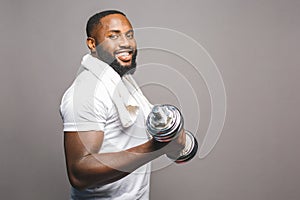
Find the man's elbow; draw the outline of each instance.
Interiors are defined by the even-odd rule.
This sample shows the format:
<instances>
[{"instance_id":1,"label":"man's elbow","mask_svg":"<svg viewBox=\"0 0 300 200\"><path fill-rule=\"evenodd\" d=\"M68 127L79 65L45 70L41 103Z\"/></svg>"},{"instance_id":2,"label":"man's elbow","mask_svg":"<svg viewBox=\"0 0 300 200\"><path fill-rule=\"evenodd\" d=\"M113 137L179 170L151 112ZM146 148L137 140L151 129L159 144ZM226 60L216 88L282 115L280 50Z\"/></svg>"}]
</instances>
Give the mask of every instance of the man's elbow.
<instances>
[{"instance_id":1,"label":"man's elbow","mask_svg":"<svg viewBox=\"0 0 300 200\"><path fill-rule=\"evenodd\" d=\"M77 178L73 175L69 175L69 181L72 187L76 189L77 190L83 190L87 188L88 188L88 186L84 181L79 179L80 178Z\"/></svg>"},{"instance_id":2,"label":"man's elbow","mask_svg":"<svg viewBox=\"0 0 300 200\"><path fill-rule=\"evenodd\" d=\"M78 165L73 165L72 167L68 168L68 178L70 183L72 187L78 190L83 190L89 187L89 184L88 186L87 182L81 174L82 173L81 170Z\"/></svg>"}]
</instances>

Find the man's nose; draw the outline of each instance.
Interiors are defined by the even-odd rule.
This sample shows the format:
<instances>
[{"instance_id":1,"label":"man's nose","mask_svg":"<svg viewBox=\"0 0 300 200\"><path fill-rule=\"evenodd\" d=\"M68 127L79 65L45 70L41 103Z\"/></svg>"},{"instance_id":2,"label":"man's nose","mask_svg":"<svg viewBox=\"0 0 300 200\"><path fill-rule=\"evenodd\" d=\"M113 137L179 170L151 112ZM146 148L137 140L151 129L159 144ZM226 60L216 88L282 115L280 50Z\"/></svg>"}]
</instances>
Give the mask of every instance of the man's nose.
<instances>
[{"instance_id":1,"label":"man's nose","mask_svg":"<svg viewBox=\"0 0 300 200\"><path fill-rule=\"evenodd\" d=\"M125 35L122 35L120 38L119 42L119 46L122 47L129 47L130 45L130 43L128 39Z\"/></svg>"}]
</instances>

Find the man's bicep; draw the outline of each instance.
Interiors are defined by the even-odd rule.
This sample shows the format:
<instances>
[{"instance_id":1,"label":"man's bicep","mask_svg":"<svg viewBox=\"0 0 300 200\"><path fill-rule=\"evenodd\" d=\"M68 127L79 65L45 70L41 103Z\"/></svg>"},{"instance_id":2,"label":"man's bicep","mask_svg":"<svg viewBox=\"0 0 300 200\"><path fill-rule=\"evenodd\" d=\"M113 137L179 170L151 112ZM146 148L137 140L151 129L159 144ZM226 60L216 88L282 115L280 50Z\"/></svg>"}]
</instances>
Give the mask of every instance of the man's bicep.
<instances>
[{"instance_id":1,"label":"man's bicep","mask_svg":"<svg viewBox=\"0 0 300 200\"><path fill-rule=\"evenodd\" d=\"M84 157L91 154L96 153L98 153L100 149L103 142L104 135L103 131L83 131L81 132L64 132L64 141L65 151L67 162L74 162L79 161Z\"/></svg>"},{"instance_id":2,"label":"man's bicep","mask_svg":"<svg viewBox=\"0 0 300 200\"><path fill-rule=\"evenodd\" d=\"M104 135L102 131L96 131L70 132L64 131L64 144L67 169L69 180L72 186L76 188L83 188L87 186L87 180L83 177L85 177L85 173L87 169L86 167L87 165L80 162L87 156L98 152L101 147L103 140Z\"/></svg>"}]
</instances>

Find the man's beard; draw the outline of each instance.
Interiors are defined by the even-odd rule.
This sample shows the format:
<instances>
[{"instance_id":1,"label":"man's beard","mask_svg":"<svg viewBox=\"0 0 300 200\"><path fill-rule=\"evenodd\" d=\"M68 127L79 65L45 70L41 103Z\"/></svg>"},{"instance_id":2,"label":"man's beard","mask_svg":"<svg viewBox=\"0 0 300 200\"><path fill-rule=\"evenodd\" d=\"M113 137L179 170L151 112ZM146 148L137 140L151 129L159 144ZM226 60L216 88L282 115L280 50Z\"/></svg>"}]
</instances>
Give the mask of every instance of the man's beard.
<instances>
[{"instance_id":1,"label":"man's beard","mask_svg":"<svg viewBox=\"0 0 300 200\"><path fill-rule=\"evenodd\" d=\"M126 74L132 74L134 73L136 69L136 65L137 49L134 51L133 52L131 63L131 65L129 66L125 66L121 65L117 59L108 52L104 50L101 46L102 45L97 45L96 49L99 59L111 66L121 77Z\"/></svg>"}]
</instances>

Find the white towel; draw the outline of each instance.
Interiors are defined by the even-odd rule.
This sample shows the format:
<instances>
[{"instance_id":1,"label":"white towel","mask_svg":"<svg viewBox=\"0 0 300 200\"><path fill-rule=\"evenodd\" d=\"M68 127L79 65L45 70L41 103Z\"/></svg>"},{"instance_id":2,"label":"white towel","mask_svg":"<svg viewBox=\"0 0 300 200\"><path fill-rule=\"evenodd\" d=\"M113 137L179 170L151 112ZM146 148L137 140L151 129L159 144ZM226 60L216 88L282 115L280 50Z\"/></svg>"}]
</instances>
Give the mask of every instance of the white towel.
<instances>
[{"instance_id":1,"label":"white towel","mask_svg":"<svg viewBox=\"0 0 300 200\"><path fill-rule=\"evenodd\" d=\"M97 77L99 81L101 81L107 90L112 100L117 108L121 122L123 127L128 127L132 125L136 120L139 110L143 111L145 118L147 117L150 112L152 106L145 97L131 75L124 75L122 80L118 73L114 71L114 69L104 62L96 58L89 54L86 54L82 60L81 65L88 70Z\"/></svg>"}]
</instances>

